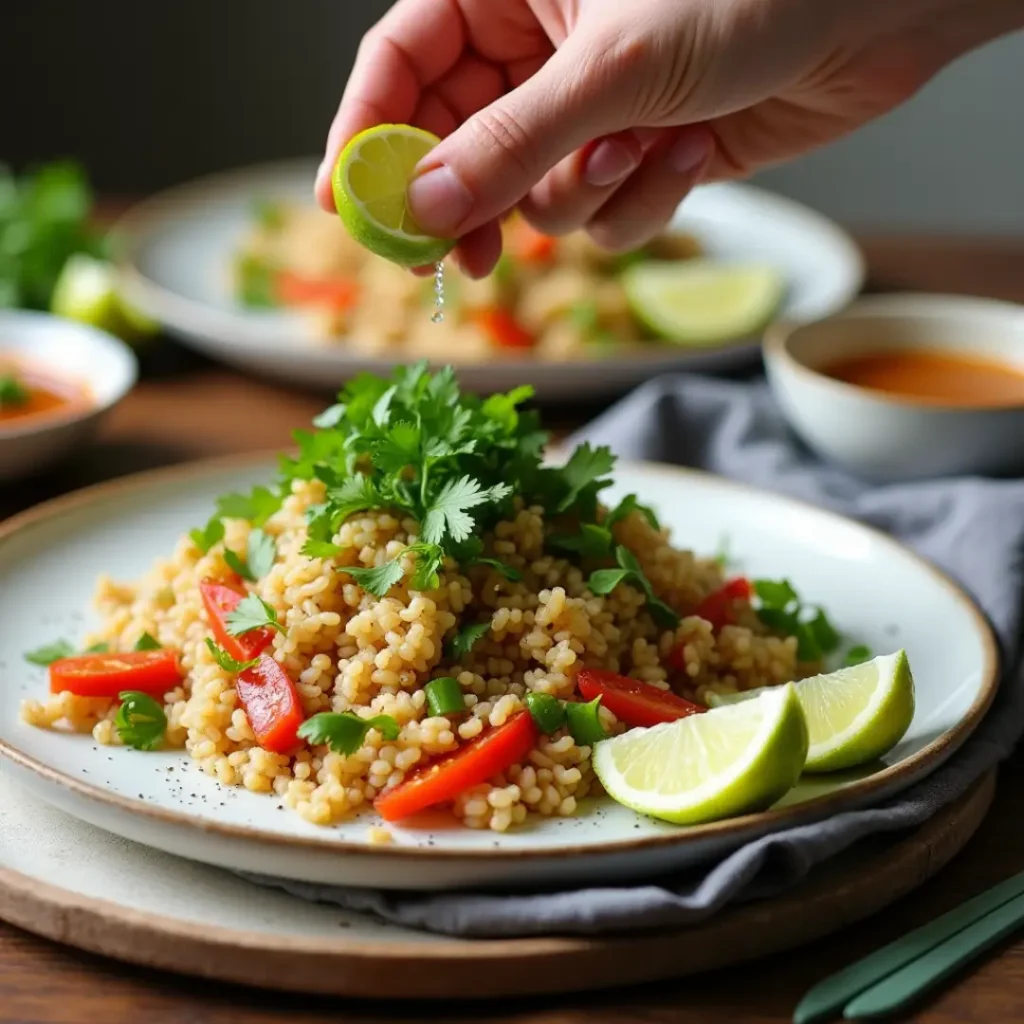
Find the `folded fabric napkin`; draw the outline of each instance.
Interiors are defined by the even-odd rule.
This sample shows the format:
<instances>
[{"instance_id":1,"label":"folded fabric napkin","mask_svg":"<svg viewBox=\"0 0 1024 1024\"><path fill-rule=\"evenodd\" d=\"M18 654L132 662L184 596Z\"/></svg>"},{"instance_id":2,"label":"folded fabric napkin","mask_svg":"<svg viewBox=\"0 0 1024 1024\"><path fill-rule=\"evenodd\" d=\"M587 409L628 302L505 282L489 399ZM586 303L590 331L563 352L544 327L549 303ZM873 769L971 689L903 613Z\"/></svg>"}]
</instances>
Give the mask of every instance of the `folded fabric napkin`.
<instances>
[{"instance_id":1,"label":"folded fabric napkin","mask_svg":"<svg viewBox=\"0 0 1024 1024\"><path fill-rule=\"evenodd\" d=\"M301 897L375 915L398 924L454 935L481 937L593 933L678 926L704 919L730 902L772 895L800 881L813 867L867 836L916 826L959 795L986 770L1007 756L1024 730L1024 676L1018 664L1024 553L1024 482L967 478L873 487L819 461L791 437L763 382L737 384L675 375L648 382L571 439L609 445L621 458L654 460L704 469L824 506L888 532L951 574L972 594L994 625L1002 646L1006 671L995 705L970 741L946 766L884 806L854 811L757 839L704 870L673 878L539 894L389 892L316 886L275 879L258 879Z\"/></svg>"}]
</instances>

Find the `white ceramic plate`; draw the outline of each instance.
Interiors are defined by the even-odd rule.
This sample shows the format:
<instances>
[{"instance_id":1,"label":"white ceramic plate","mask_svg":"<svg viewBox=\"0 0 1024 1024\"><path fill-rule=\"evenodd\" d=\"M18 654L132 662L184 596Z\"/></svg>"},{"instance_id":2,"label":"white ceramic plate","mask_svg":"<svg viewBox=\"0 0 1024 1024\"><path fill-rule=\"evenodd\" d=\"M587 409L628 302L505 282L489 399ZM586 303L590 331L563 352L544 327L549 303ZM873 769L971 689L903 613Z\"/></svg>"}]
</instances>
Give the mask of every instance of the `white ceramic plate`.
<instances>
[{"instance_id":1,"label":"white ceramic plate","mask_svg":"<svg viewBox=\"0 0 1024 1024\"><path fill-rule=\"evenodd\" d=\"M194 769L183 753L148 753L99 747L88 737L66 736L25 726L17 715L21 699L45 692L46 673L23 662L22 653L57 637L79 638L97 573L132 580L155 558L169 553L182 530L206 519L216 496L273 476L272 462L235 461L168 469L91 489L40 507L0 527L0 593L8 596L0 622L0 753L38 796L93 824L147 845L212 864L280 876L350 885L421 889L489 884L503 886L633 877L691 865L767 831L881 799L932 770L961 744L985 712L996 688L997 653L990 630L969 600L947 579L889 539L828 513L708 476L649 464L620 466L614 496L634 491L657 510L681 544L711 552L726 533L746 572L756 576L788 576L807 600L824 606L851 638L880 652L905 647L918 681L918 707L910 730L881 766L802 783L769 812L688 829L643 818L605 798L585 802L580 817L542 821L502 835L465 829L441 811L422 828L395 828L393 845L373 848L366 841L370 815L330 829L310 825L269 797L225 787Z\"/></svg>"},{"instance_id":2,"label":"white ceramic plate","mask_svg":"<svg viewBox=\"0 0 1024 1024\"><path fill-rule=\"evenodd\" d=\"M231 257L251 227L252 201L263 196L310 203L314 164L299 162L252 168L214 176L172 189L142 204L127 215L117 229L122 242L121 265L127 295L144 312L163 323L173 334L209 355L239 367L308 386L334 390L357 371L387 373L395 360L350 353L343 343L326 344L316 338L307 321L295 313L245 310L234 298L230 273ZM797 320L820 318L842 309L860 290L864 274L862 258L852 239L831 221L796 203L749 186L726 184L700 189L682 207L673 226L697 236L711 254L725 261L759 261L776 265L785 276L789 295L780 315ZM750 362L756 355L758 339L702 350L654 346L649 352L567 364L512 358L460 365L459 378L465 388L488 393L530 382L544 399L620 392L658 373L673 369L720 370Z\"/></svg>"}]
</instances>

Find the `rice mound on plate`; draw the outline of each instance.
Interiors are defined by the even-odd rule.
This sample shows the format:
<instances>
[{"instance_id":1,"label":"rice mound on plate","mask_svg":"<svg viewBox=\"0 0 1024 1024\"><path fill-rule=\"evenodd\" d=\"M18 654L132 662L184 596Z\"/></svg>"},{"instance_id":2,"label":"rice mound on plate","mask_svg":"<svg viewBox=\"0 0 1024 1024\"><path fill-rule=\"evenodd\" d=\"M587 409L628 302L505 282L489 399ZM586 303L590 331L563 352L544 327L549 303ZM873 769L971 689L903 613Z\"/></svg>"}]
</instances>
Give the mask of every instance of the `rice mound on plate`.
<instances>
[{"instance_id":1,"label":"rice mound on plate","mask_svg":"<svg viewBox=\"0 0 1024 1024\"><path fill-rule=\"evenodd\" d=\"M306 716L328 711L392 716L400 728L395 741L370 728L360 748L348 756L314 744L287 756L261 749L239 702L232 675L217 663L206 644L212 630L198 588L203 579L232 579L224 551L246 551L250 521L225 517L224 536L204 553L189 534L136 585L100 578L96 598L103 625L86 643L106 642L113 651L130 650L144 632L179 652L184 680L163 698L168 722L164 746L183 749L221 783L273 794L311 823L329 825L346 819L430 758L457 749L521 709L529 691L571 699L581 666L613 670L704 703L707 691L732 691L783 683L810 670L798 664L796 637L770 634L745 598L732 602L731 624L717 627L692 612L726 580L719 561L675 548L641 511L631 511L614 523L614 539L634 554L657 596L682 616L678 626L664 629L653 619L642 590L624 581L603 597L588 590L588 576L575 560L550 551L551 517L544 508L512 496L501 518L482 534L483 555L516 572L477 562L465 568L446 555L431 589L413 590L411 571L379 597L354 582L343 567L377 566L396 558L406 566L422 534L418 521L389 510L362 511L345 518L332 537L339 552L327 558L304 555L311 515L323 507L328 487L318 478L291 480L279 507L260 527L276 545L276 559L265 576L247 587L272 606L282 627L268 650L295 682ZM573 816L581 798L598 790L588 746L577 745L565 727L541 739L523 762L458 796L452 810L467 826L504 831L530 814ZM119 744L115 701L62 694L23 705L23 719L36 726L88 732L101 744ZM467 713L456 719L428 715L424 685L442 676L455 677L464 694ZM459 626L484 622L490 627L468 653L453 661L446 641ZM625 728L602 706L601 722L610 734ZM386 830L372 830L371 840L388 841Z\"/></svg>"}]
</instances>

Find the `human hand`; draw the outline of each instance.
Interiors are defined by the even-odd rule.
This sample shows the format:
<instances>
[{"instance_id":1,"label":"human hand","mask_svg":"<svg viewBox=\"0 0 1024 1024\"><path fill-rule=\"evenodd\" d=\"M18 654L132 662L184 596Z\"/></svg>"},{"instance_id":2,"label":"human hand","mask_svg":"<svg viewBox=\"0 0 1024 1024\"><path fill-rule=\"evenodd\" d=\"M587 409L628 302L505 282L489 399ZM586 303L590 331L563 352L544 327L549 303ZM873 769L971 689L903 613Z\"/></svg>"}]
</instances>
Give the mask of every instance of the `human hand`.
<instances>
[{"instance_id":1,"label":"human hand","mask_svg":"<svg viewBox=\"0 0 1024 1024\"><path fill-rule=\"evenodd\" d=\"M426 232L461 238L457 257L473 277L489 273L501 253L499 218L515 206L540 230L557 235L583 226L600 245L618 250L636 247L660 231L689 190L701 182L742 176L830 141L899 104L955 56L1023 22L1018 0L666 0L400 0L364 40L330 134L316 188L319 202L333 211L329 174L342 147L357 132L381 122L411 123L444 138L424 160L408 194L411 211Z\"/></svg>"}]
</instances>

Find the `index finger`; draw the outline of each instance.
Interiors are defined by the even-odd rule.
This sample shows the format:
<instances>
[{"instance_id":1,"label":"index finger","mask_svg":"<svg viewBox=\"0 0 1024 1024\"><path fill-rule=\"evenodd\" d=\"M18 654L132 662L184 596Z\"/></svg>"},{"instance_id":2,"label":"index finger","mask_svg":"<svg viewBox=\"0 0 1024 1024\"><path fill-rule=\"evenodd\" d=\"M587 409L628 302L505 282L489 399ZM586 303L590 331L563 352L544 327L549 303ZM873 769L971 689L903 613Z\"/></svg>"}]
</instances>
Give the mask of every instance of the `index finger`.
<instances>
[{"instance_id":1,"label":"index finger","mask_svg":"<svg viewBox=\"0 0 1024 1024\"><path fill-rule=\"evenodd\" d=\"M466 27L457 0L399 0L363 38L348 82L328 135L325 156L317 175L316 195L320 205L330 212L334 211L330 182L330 172L342 148L358 132L382 123L408 123L412 119L424 90L455 66L466 44Z\"/></svg>"}]
</instances>

